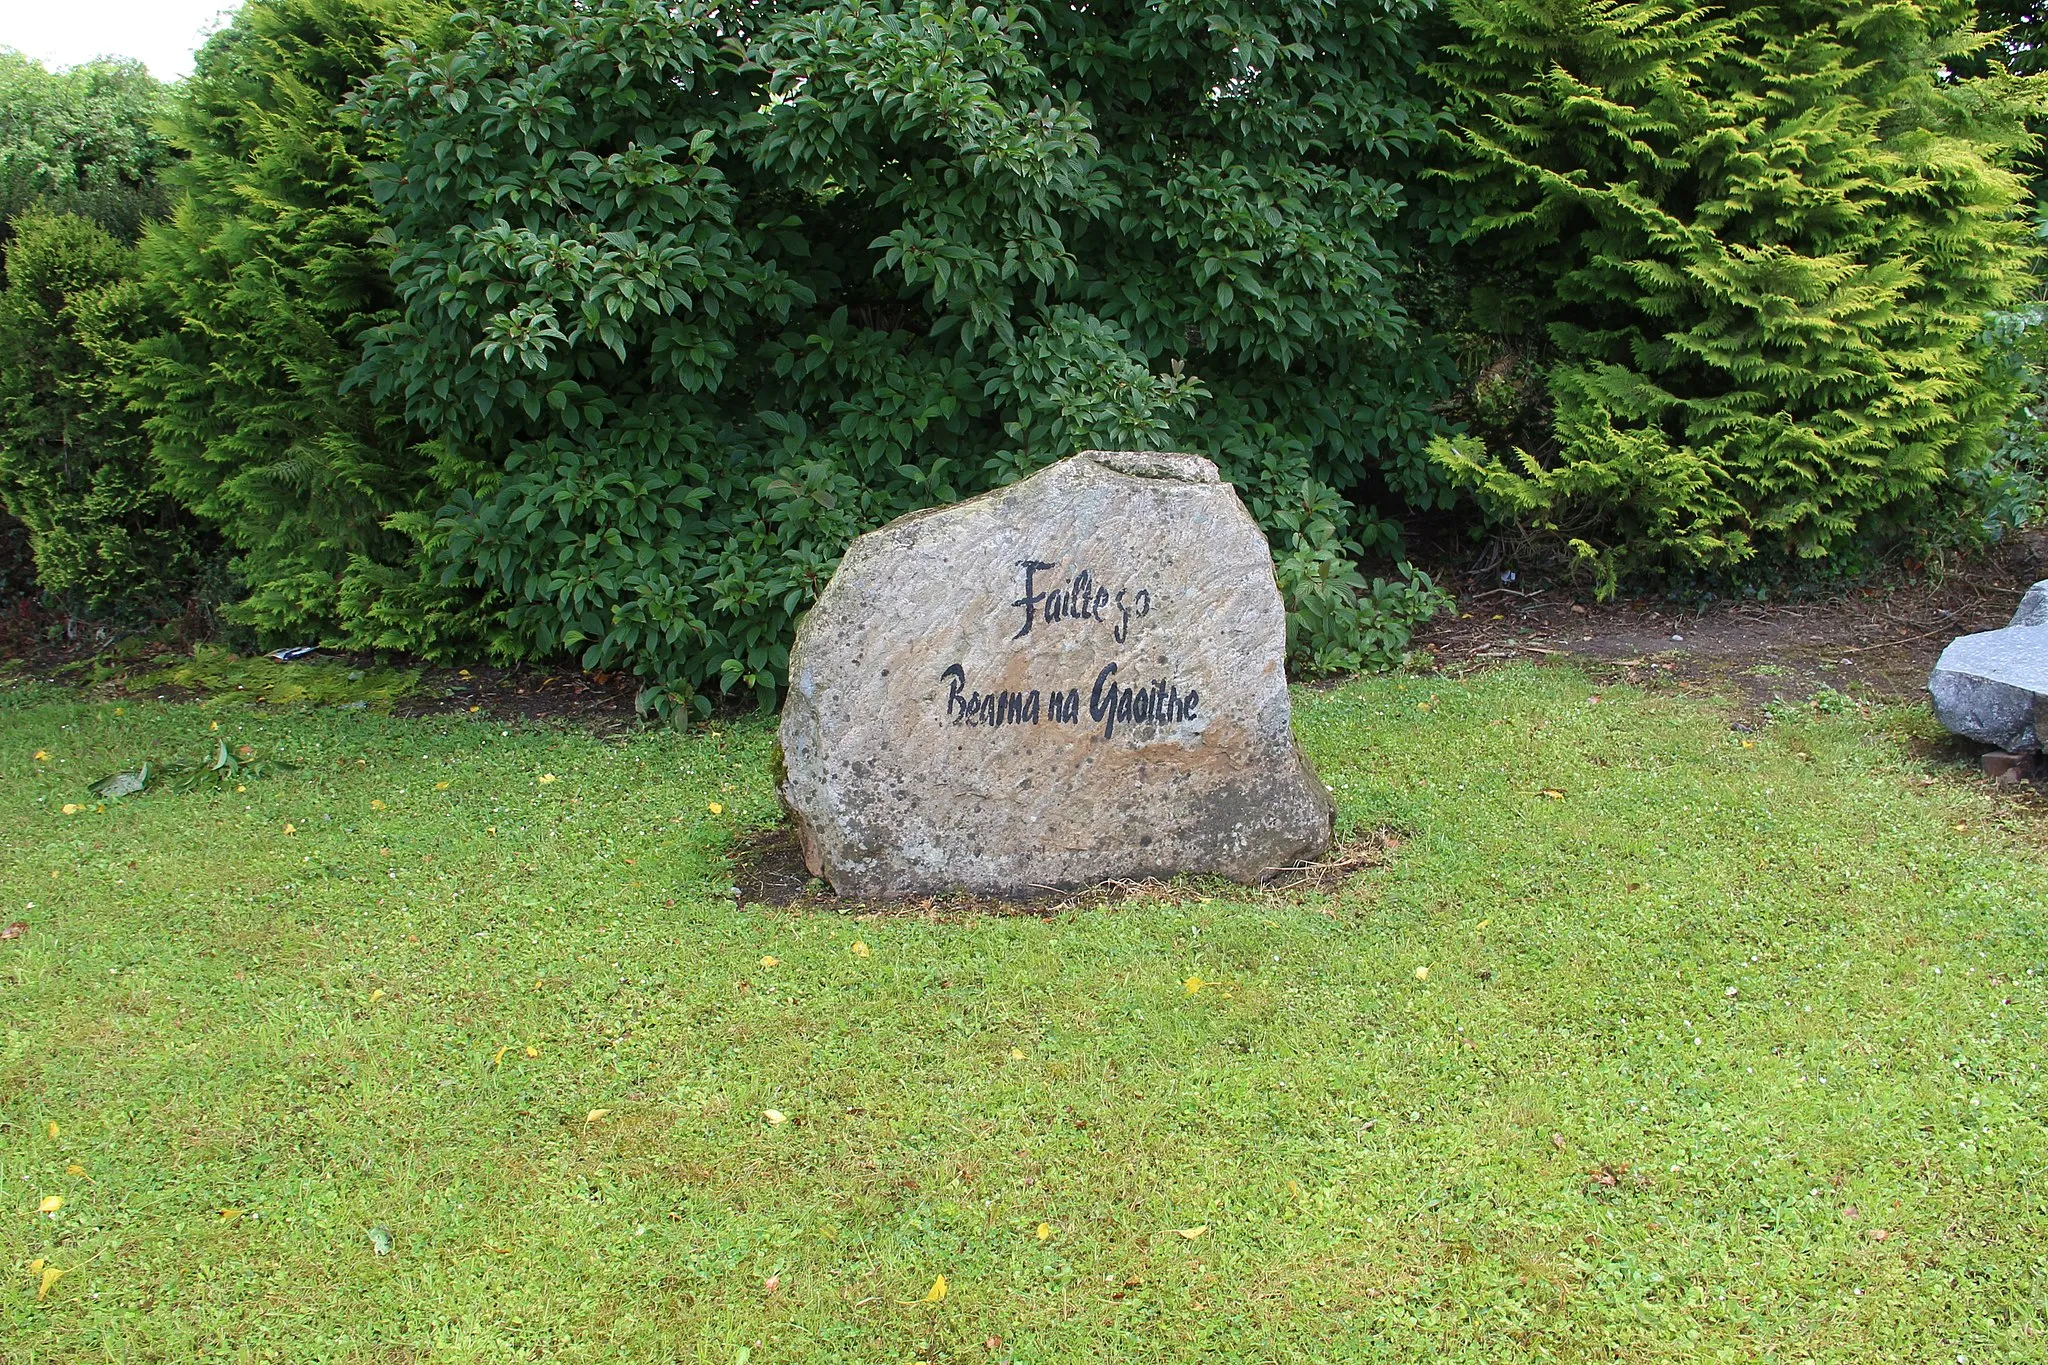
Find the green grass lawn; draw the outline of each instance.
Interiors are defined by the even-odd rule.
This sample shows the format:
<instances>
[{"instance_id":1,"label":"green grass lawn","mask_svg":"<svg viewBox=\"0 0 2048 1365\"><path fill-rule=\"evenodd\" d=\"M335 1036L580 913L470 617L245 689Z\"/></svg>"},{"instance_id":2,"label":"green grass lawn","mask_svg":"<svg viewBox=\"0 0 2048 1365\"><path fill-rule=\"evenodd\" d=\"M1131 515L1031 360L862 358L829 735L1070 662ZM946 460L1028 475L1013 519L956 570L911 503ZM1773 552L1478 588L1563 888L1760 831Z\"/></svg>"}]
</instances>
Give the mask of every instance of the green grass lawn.
<instances>
[{"instance_id":1,"label":"green grass lawn","mask_svg":"<svg viewBox=\"0 0 2048 1365\"><path fill-rule=\"evenodd\" d=\"M766 724L615 739L466 718L102 702L31 685L0 693L0 919L30 926L0 948L1 1357L8 1361L1522 1361L2037 1361L2048 1357L2048 1136L2042 1076L2048 913L2039 817L1908 750L1916 714L1787 716L1751 738L1710 706L1520 667L1466 681L1378 679L1299 697L1297 726L1349 824L1399 830L1399 852L1334 895L1211 891L1042 918L859 916L735 909L725 849L775 817ZM217 737L299 765L236 790L152 793L95 809L85 784L132 759L194 754Z\"/></svg>"}]
</instances>

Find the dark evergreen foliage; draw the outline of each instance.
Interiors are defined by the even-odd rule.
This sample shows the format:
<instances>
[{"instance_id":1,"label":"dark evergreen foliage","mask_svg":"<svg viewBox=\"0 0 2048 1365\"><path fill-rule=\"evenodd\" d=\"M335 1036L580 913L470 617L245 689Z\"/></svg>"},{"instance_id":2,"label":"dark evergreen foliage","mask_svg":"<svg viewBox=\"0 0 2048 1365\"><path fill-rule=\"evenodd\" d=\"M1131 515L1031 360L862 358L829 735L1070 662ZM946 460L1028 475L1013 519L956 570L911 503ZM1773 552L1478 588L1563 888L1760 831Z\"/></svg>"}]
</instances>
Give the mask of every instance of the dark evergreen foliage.
<instances>
[{"instance_id":1,"label":"dark evergreen foliage","mask_svg":"<svg viewBox=\"0 0 2048 1365\"><path fill-rule=\"evenodd\" d=\"M677 5L641 0L513 0L460 20L469 35L453 52L409 49L360 103L366 119L395 149L378 189L395 231L403 316L381 330L366 372L440 442L455 503L441 524L465 577L505 595L524 649L640 670L669 702L712 687L776 693L793 624L854 534L897 514L980 491L1090 443L1195 448L1217 454L1274 534L1306 661L1341 667L1394 654L1429 597L1420 585L1365 583L1353 561L1392 538L1354 499L1364 493L1429 503L1441 490L1423 454L1448 362L1409 315L1400 287L1442 214L1413 184L1420 155L1438 134L1404 12L1369 3L989 10L958 3Z\"/></svg>"},{"instance_id":2,"label":"dark evergreen foliage","mask_svg":"<svg viewBox=\"0 0 2048 1365\"><path fill-rule=\"evenodd\" d=\"M0 501L26 527L39 585L59 606L84 615L159 615L187 590L200 564L193 527L162 486L139 422L124 404L120 383L144 320L134 252L96 224L79 216L33 209L18 218L7 255L8 279L0 301Z\"/></svg>"}]
</instances>

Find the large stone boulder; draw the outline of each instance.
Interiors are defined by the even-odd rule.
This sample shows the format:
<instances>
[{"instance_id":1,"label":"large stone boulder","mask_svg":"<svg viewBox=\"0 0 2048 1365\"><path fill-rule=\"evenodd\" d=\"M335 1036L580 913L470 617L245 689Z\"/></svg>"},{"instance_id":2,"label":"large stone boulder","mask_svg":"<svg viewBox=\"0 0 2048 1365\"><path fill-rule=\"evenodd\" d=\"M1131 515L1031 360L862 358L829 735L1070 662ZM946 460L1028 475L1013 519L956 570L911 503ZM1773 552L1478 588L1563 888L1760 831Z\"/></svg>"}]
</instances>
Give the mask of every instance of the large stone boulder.
<instances>
[{"instance_id":1,"label":"large stone boulder","mask_svg":"<svg viewBox=\"0 0 2048 1365\"><path fill-rule=\"evenodd\" d=\"M2048 723L2048 633L2048 579L2030 587L2008 627L1959 637L1944 650L1927 683L1938 720L1952 732L2005 751L2024 752L2040 749L2043 727L2036 720L2037 709L2043 710L2042 722Z\"/></svg>"},{"instance_id":2,"label":"large stone boulder","mask_svg":"<svg viewBox=\"0 0 2048 1365\"><path fill-rule=\"evenodd\" d=\"M970 502L907 516L856 540L797 634L780 732L786 775L781 789L812 869L844 896L895 897L963 890L1009 897L1115 880L1209 872L1251 882L1320 854L1332 840L1333 805L1293 739L1284 664L1286 621L1269 550L1259 528L1210 460L1188 455L1086 452Z\"/></svg>"}]
</instances>

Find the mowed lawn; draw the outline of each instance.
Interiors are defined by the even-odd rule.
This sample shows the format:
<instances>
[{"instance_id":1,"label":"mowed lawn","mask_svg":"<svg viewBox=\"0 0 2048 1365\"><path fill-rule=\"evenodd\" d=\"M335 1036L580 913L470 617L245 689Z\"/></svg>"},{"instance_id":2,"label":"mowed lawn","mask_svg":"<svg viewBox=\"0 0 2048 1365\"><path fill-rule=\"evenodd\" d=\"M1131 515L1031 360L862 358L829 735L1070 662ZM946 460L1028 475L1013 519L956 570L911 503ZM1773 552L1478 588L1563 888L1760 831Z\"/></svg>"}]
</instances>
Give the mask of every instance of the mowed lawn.
<instances>
[{"instance_id":1,"label":"mowed lawn","mask_svg":"<svg viewBox=\"0 0 2048 1365\"><path fill-rule=\"evenodd\" d=\"M776 819L767 723L612 739L465 717L406 721L360 711L105 703L30 685L0 693L0 918L29 928L0 946L1 1359L43 1361L1667 1361L2026 1361L2048 1359L2047 903L2041 816L1911 749L1918 713L1791 714L1749 736L1706 703L1596 686L1569 670L1513 668L1465 681L1383 678L1298 696L1297 726L1350 826L1398 830L1398 852L1333 895L1206 889L1053 917L856 915L735 908L728 845ZM299 765L232 791L153 793L96 809L85 784L135 759L194 754L217 737Z\"/></svg>"}]
</instances>

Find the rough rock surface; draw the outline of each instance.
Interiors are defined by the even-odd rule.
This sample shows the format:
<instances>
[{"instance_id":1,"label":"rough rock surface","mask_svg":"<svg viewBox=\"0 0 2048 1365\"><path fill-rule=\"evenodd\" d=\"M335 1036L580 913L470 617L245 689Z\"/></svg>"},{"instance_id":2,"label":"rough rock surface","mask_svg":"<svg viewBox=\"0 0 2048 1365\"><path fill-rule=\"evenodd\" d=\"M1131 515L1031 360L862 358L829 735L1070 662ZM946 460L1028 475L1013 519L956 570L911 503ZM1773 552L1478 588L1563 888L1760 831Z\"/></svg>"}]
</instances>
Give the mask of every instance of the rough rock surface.
<instances>
[{"instance_id":1,"label":"rough rock surface","mask_svg":"<svg viewBox=\"0 0 2048 1365\"><path fill-rule=\"evenodd\" d=\"M2006 751L2023 752L2040 748L2043 731L2036 718L2038 708L2044 722L2048 717L2048 629L2048 579L2031 586L2007 628L1958 637L1943 651L1927 683L1939 721L1952 732Z\"/></svg>"},{"instance_id":2,"label":"rough rock surface","mask_svg":"<svg viewBox=\"0 0 2048 1365\"><path fill-rule=\"evenodd\" d=\"M1211 872L1250 882L1321 853L1332 839L1333 806L1292 737L1284 664L1286 619L1265 537L1210 460L1181 454L1085 452L984 497L902 518L856 540L797 634L780 731L786 774L781 793L798 827L810 868L843 895L886 898L958 890L1012 896L1124 878Z\"/></svg>"}]
</instances>

